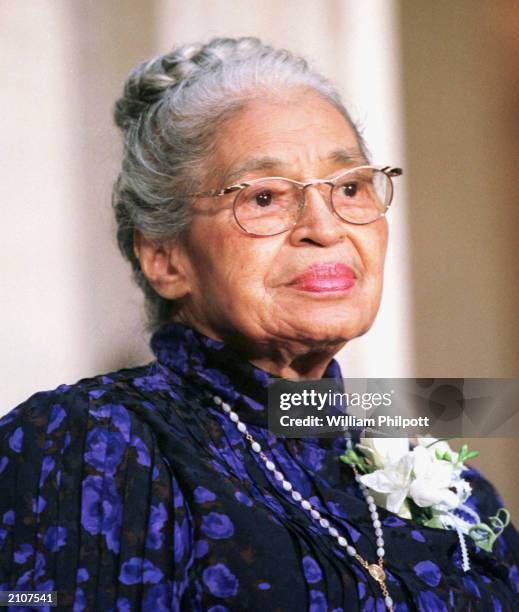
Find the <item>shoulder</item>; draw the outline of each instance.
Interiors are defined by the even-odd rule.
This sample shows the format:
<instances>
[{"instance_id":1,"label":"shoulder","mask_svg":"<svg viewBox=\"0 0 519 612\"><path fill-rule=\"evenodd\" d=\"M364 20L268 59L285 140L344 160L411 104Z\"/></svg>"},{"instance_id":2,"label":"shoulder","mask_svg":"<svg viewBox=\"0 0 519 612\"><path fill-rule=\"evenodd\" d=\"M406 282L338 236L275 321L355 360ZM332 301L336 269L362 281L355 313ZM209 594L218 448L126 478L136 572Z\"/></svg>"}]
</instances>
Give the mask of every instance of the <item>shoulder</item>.
<instances>
[{"instance_id":1,"label":"shoulder","mask_svg":"<svg viewBox=\"0 0 519 612\"><path fill-rule=\"evenodd\" d=\"M147 566L156 578L169 575L175 561L181 574L191 551L190 511L171 465L158 443L157 427L164 427L159 408L162 395L172 389L153 364L104 374L34 394L4 417L0 425L0 586L38 587L42 590L59 590L66 605L72 604L76 595L76 576L85 576L92 584L84 589L88 609L96 609L96 591L112 594L114 578L110 572L98 578L98 559L121 568L118 580L127 586L140 585L137 574L145 553ZM170 529L183 534L182 547L177 543L174 552L170 544Z\"/></svg>"},{"instance_id":2,"label":"shoulder","mask_svg":"<svg viewBox=\"0 0 519 612\"><path fill-rule=\"evenodd\" d=\"M10 463L28 463L34 466L40 465L42 461L52 462L57 454L70 458L76 455L100 464L107 452L119 457L128 446L136 453L141 463L150 465L150 457L156 444L156 432L166 428L161 410L165 393L171 402L170 394L175 395L174 387L161 371L155 361L146 365L115 371L81 379L73 384L63 384L53 389L35 393L0 419L0 475Z\"/></svg>"},{"instance_id":3,"label":"shoulder","mask_svg":"<svg viewBox=\"0 0 519 612\"><path fill-rule=\"evenodd\" d=\"M154 405L154 394L159 390L172 390L171 382L166 380L156 361L145 365L132 368L128 368L83 378L72 384L62 384L53 389L36 392L0 419L0 440L17 431L16 439L21 437L20 431L36 429L51 433L60 428L64 422L70 426L82 424L89 417L103 419L113 408L120 417L124 412L131 418L133 405L143 405L153 409ZM19 446L14 439L11 446Z\"/></svg>"}]
</instances>

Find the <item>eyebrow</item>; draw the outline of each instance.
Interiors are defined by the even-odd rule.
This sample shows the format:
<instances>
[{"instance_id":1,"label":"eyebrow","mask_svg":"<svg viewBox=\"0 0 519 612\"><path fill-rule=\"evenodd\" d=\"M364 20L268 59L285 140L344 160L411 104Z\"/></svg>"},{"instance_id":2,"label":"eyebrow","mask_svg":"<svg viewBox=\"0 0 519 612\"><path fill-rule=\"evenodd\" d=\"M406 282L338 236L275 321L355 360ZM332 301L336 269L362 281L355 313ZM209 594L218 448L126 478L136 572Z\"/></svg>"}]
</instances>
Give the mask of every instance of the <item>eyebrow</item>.
<instances>
[{"instance_id":1,"label":"eyebrow","mask_svg":"<svg viewBox=\"0 0 519 612\"><path fill-rule=\"evenodd\" d=\"M232 183L247 173L265 170L271 170L277 167L288 165L287 162L279 158L267 156L262 156L258 157L252 157L245 160L232 171L225 175L225 183Z\"/></svg>"},{"instance_id":2,"label":"eyebrow","mask_svg":"<svg viewBox=\"0 0 519 612\"><path fill-rule=\"evenodd\" d=\"M357 149L352 149L342 148L336 150L329 155L326 159L326 161L331 161L333 162L347 165L352 164L368 164L369 162L365 154Z\"/></svg>"},{"instance_id":3,"label":"eyebrow","mask_svg":"<svg viewBox=\"0 0 519 612\"><path fill-rule=\"evenodd\" d=\"M229 185L248 173L268 170L272 170L276 168L288 167L292 164L287 160L270 156L259 156L249 158L245 160L225 176L225 184ZM365 155L360 152L356 149L341 148L334 151L329 155L323 158L319 158L320 161L329 162L346 165L357 164L367 164L368 162Z\"/></svg>"}]
</instances>

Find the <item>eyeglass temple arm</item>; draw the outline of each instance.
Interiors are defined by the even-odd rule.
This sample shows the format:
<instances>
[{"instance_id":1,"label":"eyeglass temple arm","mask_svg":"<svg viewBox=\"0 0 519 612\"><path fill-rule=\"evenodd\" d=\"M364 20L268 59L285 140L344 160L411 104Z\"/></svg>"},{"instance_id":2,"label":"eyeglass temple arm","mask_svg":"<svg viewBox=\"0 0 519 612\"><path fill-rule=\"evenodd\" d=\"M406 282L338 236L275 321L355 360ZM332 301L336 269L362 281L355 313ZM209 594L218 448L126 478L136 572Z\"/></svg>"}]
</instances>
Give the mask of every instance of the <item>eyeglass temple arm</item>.
<instances>
[{"instance_id":1,"label":"eyeglass temple arm","mask_svg":"<svg viewBox=\"0 0 519 612\"><path fill-rule=\"evenodd\" d=\"M404 173L403 172L402 168L396 167L387 166L382 168L381 167L381 171L385 173L389 176L392 177L400 176Z\"/></svg>"}]
</instances>

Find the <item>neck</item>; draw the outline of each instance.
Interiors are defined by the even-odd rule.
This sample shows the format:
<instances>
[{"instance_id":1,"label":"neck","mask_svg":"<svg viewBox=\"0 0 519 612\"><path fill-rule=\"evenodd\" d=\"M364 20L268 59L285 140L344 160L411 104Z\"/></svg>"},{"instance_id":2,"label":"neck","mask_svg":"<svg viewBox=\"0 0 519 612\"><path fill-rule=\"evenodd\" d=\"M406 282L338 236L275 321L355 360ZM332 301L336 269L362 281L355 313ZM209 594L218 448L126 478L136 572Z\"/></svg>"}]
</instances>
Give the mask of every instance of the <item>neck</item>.
<instances>
[{"instance_id":1,"label":"neck","mask_svg":"<svg viewBox=\"0 0 519 612\"><path fill-rule=\"evenodd\" d=\"M222 342L242 356L244 360L261 369L274 377L297 380L320 379L336 353L347 343L343 339L330 341L325 343L308 340L293 340L285 338L261 339L260 341L246 337L235 330L215 330L208 326L190 321L177 318L177 321L193 328L204 335L215 340Z\"/></svg>"},{"instance_id":2,"label":"neck","mask_svg":"<svg viewBox=\"0 0 519 612\"><path fill-rule=\"evenodd\" d=\"M338 351L316 351L297 356L287 357L284 359L274 359L268 356L250 356L247 360L255 366L264 370L275 377L297 380L316 379L321 379L334 354Z\"/></svg>"}]
</instances>

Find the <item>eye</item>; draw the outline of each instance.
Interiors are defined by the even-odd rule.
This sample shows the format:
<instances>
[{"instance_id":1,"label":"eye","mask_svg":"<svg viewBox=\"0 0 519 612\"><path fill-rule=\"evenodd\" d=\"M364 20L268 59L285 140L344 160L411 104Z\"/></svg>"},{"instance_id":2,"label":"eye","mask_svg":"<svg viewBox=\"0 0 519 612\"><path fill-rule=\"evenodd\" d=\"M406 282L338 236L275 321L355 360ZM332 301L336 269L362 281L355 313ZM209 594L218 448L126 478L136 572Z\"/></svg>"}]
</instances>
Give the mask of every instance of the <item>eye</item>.
<instances>
[{"instance_id":1,"label":"eye","mask_svg":"<svg viewBox=\"0 0 519 612\"><path fill-rule=\"evenodd\" d=\"M273 198L272 193L269 191L262 191L254 196L254 199L256 204L261 207L265 207L269 206L272 202Z\"/></svg>"},{"instance_id":2,"label":"eye","mask_svg":"<svg viewBox=\"0 0 519 612\"><path fill-rule=\"evenodd\" d=\"M357 195L358 189L358 183L352 182L350 182L343 185L342 189L344 194L348 197L354 197Z\"/></svg>"}]
</instances>

